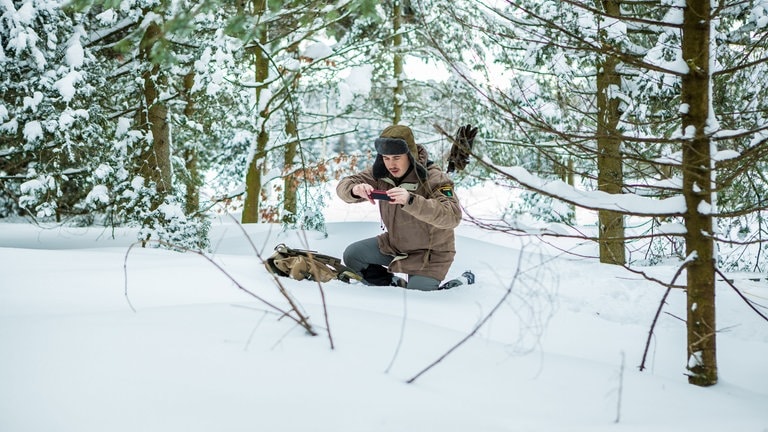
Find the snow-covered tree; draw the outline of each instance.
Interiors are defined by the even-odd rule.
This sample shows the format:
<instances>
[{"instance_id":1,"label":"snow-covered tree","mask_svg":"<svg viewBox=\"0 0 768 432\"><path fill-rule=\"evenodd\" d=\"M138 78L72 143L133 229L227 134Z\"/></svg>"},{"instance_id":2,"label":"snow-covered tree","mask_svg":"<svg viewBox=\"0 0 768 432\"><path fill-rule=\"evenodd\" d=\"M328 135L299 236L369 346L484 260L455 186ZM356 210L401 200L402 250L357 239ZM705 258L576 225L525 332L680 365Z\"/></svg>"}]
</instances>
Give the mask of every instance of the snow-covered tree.
<instances>
[{"instance_id":1,"label":"snow-covered tree","mask_svg":"<svg viewBox=\"0 0 768 432\"><path fill-rule=\"evenodd\" d=\"M103 109L91 103L99 77L90 75L87 69L94 59L84 47L87 37L87 30L78 23L78 15L62 11L62 1L52 0L36 2L8 1L0 4L0 136L0 174L3 178L2 194L16 205L5 210L22 211L38 219L53 218L57 220L83 214L86 195L104 173L99 160L105 153L100 141L103 130Z\"/></svg>"},{"instance_id":2,"label":"snow-covered tree","mask_svg":"<svg viewBox=\"0 0 768 432\"><path fill-rule=\"evenodd\" d=\"M721 238L714 220L727 227L726 219L736 220L739 236L764 231L758 223L745 230L746 219L760 220L766 206L762 197L765 133L764 85L766 6L764 2L722 2L714 9L708 0L664 3L586 2L569 0L562 2L507 2L506 7L492 7L483 2L473 2L474 8L449 5L433 12L447 14L477 38L488 38L499 49L495 56L506 67L507 80L479 81L469 72L463 72L466 56L444 55L468 82L475 82L479 94L494 105L495 115L507 119L511 133L495 142L515 142L532 149L530 159L572 170L583 179L587 192L569 188L549 179L544 164L511 169L499 167L499 160L485 160L488 168L536 192L611 216L653 217L672 222L661 232L678 236L685 242L688 300L688 370L692 384L709 385L717 382L714 309L715 241ZM631 192L651 200L638 207L625 202ZM594 188L609 195L587 193ZM679 219L684 229L672 229ZM604 165L605 161L613 161L614 169ZM601 231L607 225L601 214ZM445 38L435 45L447 46ZM480 10L486 19L475 18Z\"/></svg>"}]
</instances>

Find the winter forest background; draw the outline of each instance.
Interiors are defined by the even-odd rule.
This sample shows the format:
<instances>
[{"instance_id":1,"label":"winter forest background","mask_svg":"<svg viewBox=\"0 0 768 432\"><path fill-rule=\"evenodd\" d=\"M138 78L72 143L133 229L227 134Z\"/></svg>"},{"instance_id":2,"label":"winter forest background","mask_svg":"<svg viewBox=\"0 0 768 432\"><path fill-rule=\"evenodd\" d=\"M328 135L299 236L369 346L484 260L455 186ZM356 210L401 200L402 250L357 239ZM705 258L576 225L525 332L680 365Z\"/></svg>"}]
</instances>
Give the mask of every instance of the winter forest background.
<instances>
[{"instance_id":1,"label":"winter forest background","mask_svg":"<svg viewBox=\"0 0 768 432\"><path fill-rule=\"evenodd\" d=\"M372 141L386 124L408 124L436 162L443 166L457 126L469 123L480 128L469 167L453 177L457 185L472 186L488 182L520 191L498 218L464 216L485 229L524 235L581 237L599 244L599 261L631 268L677 262L684 277L658 282L687 290L688 381L701 386L717 383L714 288L718 272L765 272L768 139L768 0L556 1L394 0L285 1L7 0L0 3L0 219L82 226L138 227L138 238L156 246L158 241L182 248L207 249L211 214L229 211L242 214L241 223L274 222L290 227L325 232L323 209L330 197L324 185L372 163ZM555 222L576 228L579 213L593 213L598 235L541 228Z\"/></svg>"}]
</instances>

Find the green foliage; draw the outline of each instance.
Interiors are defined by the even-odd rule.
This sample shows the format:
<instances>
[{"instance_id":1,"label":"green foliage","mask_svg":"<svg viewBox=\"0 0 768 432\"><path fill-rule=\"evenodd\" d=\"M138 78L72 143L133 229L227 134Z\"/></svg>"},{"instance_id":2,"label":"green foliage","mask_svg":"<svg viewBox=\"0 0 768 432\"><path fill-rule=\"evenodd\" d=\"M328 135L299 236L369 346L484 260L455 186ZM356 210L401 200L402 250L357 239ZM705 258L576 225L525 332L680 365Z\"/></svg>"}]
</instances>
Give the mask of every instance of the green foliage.
<instances>
[{"instance_id":1,"label":"green foliage","mask_svg":"<svg viewBox=\"0 0 768 432\"><path fill-rule=\"evenodd\" d=\"M234 16L225 23L224 30L225 34L237 37L246 33L247 26L249 22L248 18L244 15L239 14Z\"/></svg>"},{"instance_id":2,"label":"green foliage","mask_svg":"<svg viewBox=\"0 0 768 432\"><path fill-rule=\"evenodd\" d=\"M529 191L523 191L520 195L520 199L511 203L508 216L516 220L529 220L547 223L560 223L568 225L575 225L575 214L573 206L561 202L550 197Z\"/></svg>"},{"instance_id":3,"label":"green foliage","mask_svg":"<svg viewBox=\"0 0 768 432\"><path fill-rule=\"evenodd\" d=\"M285 1L281 0L266 0L267 4L267 6L270 12L275 13L279 12L284 6Z\"/></svg>"}]
</instances>

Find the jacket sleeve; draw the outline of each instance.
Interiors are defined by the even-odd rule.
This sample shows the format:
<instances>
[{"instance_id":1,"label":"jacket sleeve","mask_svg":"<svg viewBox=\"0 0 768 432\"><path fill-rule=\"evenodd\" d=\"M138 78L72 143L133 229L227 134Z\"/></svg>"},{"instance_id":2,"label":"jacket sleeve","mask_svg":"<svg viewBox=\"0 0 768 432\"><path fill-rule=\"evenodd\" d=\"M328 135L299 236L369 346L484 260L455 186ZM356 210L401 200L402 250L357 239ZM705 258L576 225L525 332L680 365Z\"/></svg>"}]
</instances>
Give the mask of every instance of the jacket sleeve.
<instances>
[{"instance_id":1,"label":"jacket sleeve","mask_svg":"<svg viewBox=\"0 0 768 432\"><path fill-rule=\"evenodd\" d=\"M359 183L366 183L376 188L377 183L372 174L372 170L370 168L357 174L351 175L344 178L337 184L336 191L337 195L344 201L348 203L355 203L367 201L367 197L358 197L352 194L352 188Z\"/></svg>"},{"instance_id":2,"label":"jacket sleeve","mask_svg":"<svg viewBox=\"0 0 768 432\"><path fill-rule=\"evenodd\" d=\"M433 189L428 197L424 197L420 195L414 194L412 203L403 206L403 210L420 220L441 229L452 229L459 225L462 219L462 213L460 205L457 198L453 192L453 183L448 181L439 185ZM450 196L443 192L450 191Z\"/></svg>"}]
</instances>

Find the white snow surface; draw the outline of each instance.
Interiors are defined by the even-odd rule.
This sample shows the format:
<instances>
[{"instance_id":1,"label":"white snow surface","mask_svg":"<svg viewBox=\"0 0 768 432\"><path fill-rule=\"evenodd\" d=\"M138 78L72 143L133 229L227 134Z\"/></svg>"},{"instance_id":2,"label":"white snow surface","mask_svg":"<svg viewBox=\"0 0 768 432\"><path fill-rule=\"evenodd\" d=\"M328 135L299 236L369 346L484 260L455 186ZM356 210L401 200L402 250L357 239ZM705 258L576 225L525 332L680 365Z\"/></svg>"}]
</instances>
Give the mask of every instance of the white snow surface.
<instances>
[{"instance_id":1,"label":"white snow surface","mask_svg":"<svg viewBox=\"0 0 768 432\"><path fill-rule=\"evenodd\" d=\"M645 371L638 370L651 323L665 289L617 267L559 252L559 248L594 255L595 246L561 238L537 239L483 231L465 222L457 230L457 256L449 277L472 268L478 283L435 293L331 282L322 285L333 349L328 335L321 291L316 283L279 279L319 333L313 337L261 301L243 292L222 272L199 255L131 245L137 233L129 229L42 227L21 223L0 223L0 432L157 431L443 431L630 431L765 432L768 428L768 326L724 283L717 288L719 384L704 389L686 383L686 361L685 294L673 289L652 337ZM375 206L343 204L335 197L326 211L328 234L284 232L276 225L250 224L243 227L265 257L278 242L340 256L348 243L382 232ZM212 260L243 287L282 310L289 307L237 224L221 215L212 227ZM503 202L496 190L457 190L465 206L477 213ZM738 277L736 283L753 302L768 304L768 283ZM473 337L412 383L406 383L467 336L489 314L511 287L511 294ZM660 280L671 280L677 267L663 266L645 269Z\"/></svg>"}]
</instances>

